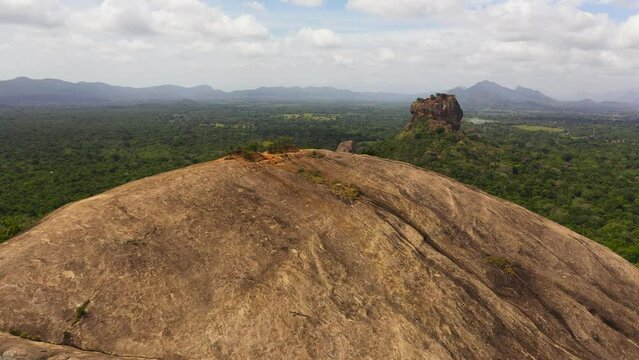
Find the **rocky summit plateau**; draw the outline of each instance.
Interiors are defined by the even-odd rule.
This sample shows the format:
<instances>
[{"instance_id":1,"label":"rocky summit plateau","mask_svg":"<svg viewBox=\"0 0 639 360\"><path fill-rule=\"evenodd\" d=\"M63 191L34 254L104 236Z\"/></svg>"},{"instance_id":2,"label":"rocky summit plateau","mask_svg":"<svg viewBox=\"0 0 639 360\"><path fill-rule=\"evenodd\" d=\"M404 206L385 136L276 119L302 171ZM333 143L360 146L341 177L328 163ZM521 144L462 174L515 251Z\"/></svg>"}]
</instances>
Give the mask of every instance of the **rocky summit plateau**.
<instances>
[{"instance_id":1,"label":"rocky summit plateau","mask_svg":"<svg viewBox=\"0 0 639 360\"><path fill-rule=\"evenodd\" d=\"M108 359L112 358L203 359L639 359L639 270L610 250L551 221L515 205L444 177L406 164L368 156L319 150L305 150L279 155L265 154L254 161L234 156L142 179L58 209L32 229L0 245L0 358L5 359Z\"/></svg>"},{"instance_id":2,"label":"rocky summit plateau","mask_svg":"<svg viewBox=\"0 0 639 360\"><path fill-rule=\"evenodd\" d=\"M425 99L421 98L417 99L411 106L411 111L412 117L406 126L404 130L412 130L419 129L421 125L429 129L442 128L455 132L460 130L461 126L461 122L464 115L463 111L455 96L446 94L437 94Z\"/></svg>"}]
</instances>

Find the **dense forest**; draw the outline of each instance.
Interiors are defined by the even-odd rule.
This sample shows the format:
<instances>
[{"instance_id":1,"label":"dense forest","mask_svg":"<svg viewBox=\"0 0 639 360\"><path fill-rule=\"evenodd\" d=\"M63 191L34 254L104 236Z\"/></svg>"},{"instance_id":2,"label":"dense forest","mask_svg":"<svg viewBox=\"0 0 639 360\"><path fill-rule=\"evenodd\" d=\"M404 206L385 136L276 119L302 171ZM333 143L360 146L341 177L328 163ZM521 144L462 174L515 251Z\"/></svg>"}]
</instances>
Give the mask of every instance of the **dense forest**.
<instances>
[{"instance_id":1,"label":"dense forest","mask_svg":"<svg viewBox=\"0 0 639 360\"><path fill-rule=\"evenodd\" d=\"M218 158L248 144L290 136L301 147L334 149L341 140L355 139L363 152L405 161L442 173L519 204L571 228L609 247L631 261L639 265L639 123L634 115L604 116L592 114L519 114L507 113L469 114L460 133L423 132L397 137L409 115L404 105L319 105L307 104L207 105L185 102L176 104L134 106L130 107L26 109L0 111L0 241L4 241L29 227L48 213L69 202L87 197L123 183L164 171Z\"/></svg>"},{"instance_id":2,"label":"dense forest","mask_svg":"<svg viewBox=\"0 0 639 360\"><path fill-rule=\"evenodd\" d=\"M403 109L398 107L346 106L306 105L200 105L189 102L170 105L145 105L129 107L89 108L38 108L0 111L0 243L22 231L55 209L67 203L87 197L130 181L165 171L219 158L243 144L282 137L293 137L299 147L334 148L342 139L379 140L387 137L389 129L397 129L405 117Z\"/></svg>"},{"instance_id":3,"label":"dense forest","mask_svg":"<svg viewBox=\"0 0 639 360\"><path fill-rule=\"evenodd\" d=\"M635 264L639 264L639 123L605 120L571 119L571 115L563 114L559 120L528 120L514 119L495 121L476 118L465 122L462 133L455 134L447 131L413 132L365 146L362 151L369 154L405 161L444 174L498 196L514 202L564 225L607 246Z\"/></svg>"}]
</instances>

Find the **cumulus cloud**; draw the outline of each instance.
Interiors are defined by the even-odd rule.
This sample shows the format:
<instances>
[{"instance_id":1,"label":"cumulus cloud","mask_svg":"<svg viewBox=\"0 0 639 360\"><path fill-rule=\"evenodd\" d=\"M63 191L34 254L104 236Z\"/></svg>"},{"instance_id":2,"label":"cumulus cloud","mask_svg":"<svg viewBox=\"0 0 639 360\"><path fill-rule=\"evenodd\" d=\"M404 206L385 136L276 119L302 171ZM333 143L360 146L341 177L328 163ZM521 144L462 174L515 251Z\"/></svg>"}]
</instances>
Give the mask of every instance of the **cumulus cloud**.
<instances>
[{"instance_id":1,"label":"cumulus cloud","mask_svg":"<svg viewBox=\"0 0 639 360\"><path fill-rule=\"evenodd\" d=\"M243 55L251 57L261 57L278 54L280 47L280 43L276 41L268 41L266 42L239 42L235 44L235 45Z\"/></svg>"},{"instance_id":2,"label":"cumulus cloud","mask_svg":"<svg viewBox=\"0 0 639 360\"><path fill-rule=\"evenodd\" d=\"M64 21L64 9L60 3L56 0L0 0L0 23L28 24L49 27L62 25Z\"/></svg>"},{"instance_id":3,"label":"cumulus cloud","mask_svg":"<svg viewBox=\"0 0 639 360\"><path fill-rule=\"evenodd\" d=\"M257 1L248 1L244 3L244 7L254 11L261 12L265 12L266 10L266 8L261 2Z\"/></svg>"},{"instance_id":4,"label":"cumulus cloud","mask_svg":"<svg viewBox=\"0 0 639 360\"><path fill-rule=\"evenodd\" d=\"M629 18L620 28L618 41L621 46L628 47L634 47L639 48L639 13Z\"/></svg>"},{"instance_id":5,"label":"cumulus cloud","mask_svg":"<svg viewBox=\"0 0 639 360\"><path fill-rule=\"evenodd\" d=\"M153 15L151 4L145 1L139 0L105 0L98 7L75 13L71 18L72 25L85 28L96 31L114 32L134 35L143 34L149 34L155 32Z\"/></svg>"},{"instance_id":6,"label":"cumulus cloud","mask_svg":"<svg viewBox=\"0 0 639 360\"><path fill-rule=\"evenodd\" d=\"M584 0L507 0L503 1L483 0L466 1L456 0L434 1L426 0L405 0L394 2L379 0L348 0L347 7L351 10L392 18L403 16L431 19L433 15L447 14L451 16L445 20L449 30L463 33L462 37L453 37L459 41L457 45L478 43L482 44L481 51L503 54L506 58L516 61L530 61L547 55L551 52L565 52L571 49L598 50L610 50L616 47L633 47L639 43L639 15L632 16L624 23L615 23L607 13L592 13L581 9ZM431 41L430 49L439 49L442 45L438 39L426 38L419 42ZM448 48L452 48L449 37Z\"/></svg>"},{"instance_id":7,"label":"cumulus cloud","mask_svg":"<svg viewBox=\"0 0 639 360\"><path fill-rule=\"evenodd\" d=\"M339 36L336 33L329 29L323 29L303 28L298 31L297 37L317 47L325 48L334 47L340 44L341 40Z\"/></svg>"},{"instance_id":8,"label":"cumulus cloud","mask_svg":"<svg viewBox=\"0 0 639 360\"><path fill-rule=\"evenodd\" d=\"M64 78L71 80L94 80L131 85L149 85L167 82L186 84L206 83L228 89L274 85L330 85L356 89L412 92L427 89L439 90L489 79L511 86L521 84L560 94L591 86L614 88L629 82L639 82L639 14L629 8L634 1L615 0L347 0L342 10L321 7L325 2L314 0L288 0L292 5L315 6L312 11L291 6L279 14L275 5L265 14L263 0L238 2L199 0L0 0L0 77L8 78L21 75ZM597 9L614 7L616 16L589 10L594 3ZM623 19L617 15L620 10L628 13Z\"/></svg>"},{"instance_id":9,"label":"cumulus cloud","mask_svg":"<svg viewBox=\"0 0 639 360\"><path fill-rule=\"evenodd\" d=\"M317 7L323 5L323 0L280 0L285 3L290 3L301 6L310 7Z\"/></svg>"},{"instance_id":10,"label":"cumulus cloud","mask_svg":"<svg viewBox=\"0 0 639 360\"><path fill-rule=\"evenodd\" d=\"M130 40L128 39L124 39L117 42L118 46L131 51L147 51L152 50L156 47L150 43L143 40L137 39Z\"/></svg>"},{"instance_id":11,"label":"cumulus cloud","mask_svg":"<svg viewBox=\"0 0 639 360\"><path fill-rule=\"evenodd\" d=\"M515 0L510 0L500 3L494 4L472 14L467 21L472 21L474 26L486 25L478 29L488 29L491 35L504 40L519 41L539 41L560 46L598 47L608 41L610 35L614 30L614 24L606 14L591 14L571 5L542 0L533 1Z\"/></svg>"},{"instance_id":12,"label":"cumulus cloud","mask_svg":"<svg viewBox=\"0 0 639 360\"><path fill-rule=\"evenodd\" d=\"M411 18L425 16L435 16L450 13L459 12L464 9L460 0L439 0L435 1L429 0L403 0L399 1L377 0L347 0L347 8L351 10L360 11L377 15L395 17L406 17Z\"/></svg>"},{"instance_id":13,"label":"cumulus cloud","mask_svg":"<svg viewBox=\"0 0 639 360\"><path fill-rule=\"evenodd\" d=\"M251 15L243 15L233 18L199 0L105 0L97 7L75 13L71 19L72 24L80 28L85 28L90 30L116 33L128 35L144 35L159 34L189 37L199 37L203 36L221 39L229 38L262 37L268 36L268 30Z\"/></svg>"},{"instance_id":14,"label":"cumulus cloud","mask_svg":"<svg viewBox=\"0 0 639 360\"><path fill-rule=\"evenodd\" d=\"M334 64L337 65L349 66L353 64L354 63L352 59L350 57L344 56L340 54L334 54L332 57Z\"/></svg>"},{"instance_id":15,"label":"cumulus cloud","mask_svg":"<svg viewBox=\"0 0 639 360\"><path fill-rule=\"evenodd\" d=\"M388 48L382 48L377 51L377 55L376 57L377 61L382 62L389 62L394 61L397 57L397 56L394 51Z\"/></svg>"}]
</instances>

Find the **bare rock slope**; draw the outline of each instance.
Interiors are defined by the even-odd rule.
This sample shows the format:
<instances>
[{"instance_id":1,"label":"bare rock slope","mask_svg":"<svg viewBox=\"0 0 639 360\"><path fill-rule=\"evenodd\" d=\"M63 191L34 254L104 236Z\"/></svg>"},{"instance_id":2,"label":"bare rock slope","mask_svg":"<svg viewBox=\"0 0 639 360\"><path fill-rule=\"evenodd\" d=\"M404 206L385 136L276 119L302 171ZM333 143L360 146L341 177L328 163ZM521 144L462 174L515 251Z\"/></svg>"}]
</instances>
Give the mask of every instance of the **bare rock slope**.
<instances>
[{"instance_id":1,"label":"bare rock slope","mask_svg":"<svg viewBox=\"0 0 639 360\"><path fill-rule=\"evenodd\" d=\"M302 151L278 157L268 156L258 163L239 159L223 159L143 179L59 209L33 229L0 246L0 357L13 358L99 359L111 356L175 359L247 358L288 359L639 359L639 270L607 249L551 221L442 176L401 163L364 156L324 151Z\"/></svg>"}]
</instances>

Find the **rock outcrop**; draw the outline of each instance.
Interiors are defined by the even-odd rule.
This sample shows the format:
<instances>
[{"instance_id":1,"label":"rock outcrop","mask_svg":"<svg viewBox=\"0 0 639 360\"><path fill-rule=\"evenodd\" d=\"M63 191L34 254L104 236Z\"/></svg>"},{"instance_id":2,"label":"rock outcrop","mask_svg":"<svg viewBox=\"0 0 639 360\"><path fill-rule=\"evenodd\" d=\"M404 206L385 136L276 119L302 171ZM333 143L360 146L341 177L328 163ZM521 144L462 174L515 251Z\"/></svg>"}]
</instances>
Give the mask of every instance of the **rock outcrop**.
<instances>
[{"instance_id":1,"label":"rock outcrop","mask_svg":"<svg viewBox=\"0 0 639 360\"><path fill-rule=\"evenodd\" d=\"M38 358L82 358L133 357L172 359L521 359L639 359L639 270L610 250L551 221L440 175L402 163L366 156L318 150L266 156L258 163L238 157L205 163L139 180L57 210L29 231L0 245L0 330L0 352L12 359L21 354L39 354ZM347 198L338 189L355 188L358 192ZM19 337L38 338L44 343L34 343Z\"/></svg>"},{"instance_id":2,"label":"rock outcrop","mask_svg":"<svg viewBox=\"0 0 639 360\"><path fill-rule=\"evenodd\" d=\"M120 359L121 357L109 355L104 353L82 350L71 347L27 340L5 333L0 333L0 360L32 360L36 359L59 360L111 360ZM128 360L142 360L147 358L127 357Z\"/></svg>"},{"instance_id":3,"label":"rock outcrop","mask_svg":"<svg viewBox=\"0 0 639 360\"><path fill-rule=\"evenodd\" d=\"M348 141L344 141L339 144L336 150L336 152L353 153L355 152L354 140L346 140Z\"/></svg>"},{"instance_id":4,"label":"rock outcrop","mask_svg":"<svg viewBox=\"0 0 639 360\"><path fill-rule=\"evenodd\" d=\"M422 124L429 129L440 127L446 128L456 132L460 129L463 116L463 112L455 96L444 94L438 94L426 99L418 99L412 104L411 109L412 118L406 126L406 130L410 130L418 126L418 124Z\"/></svg>"}]
</instances>

